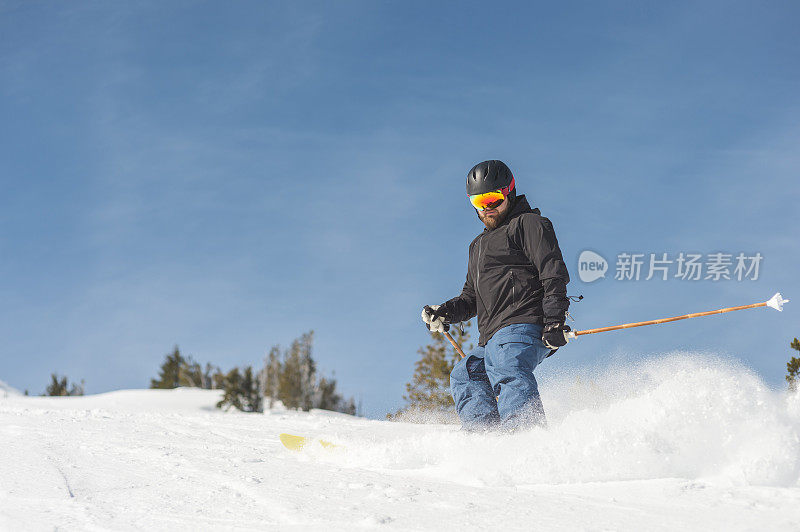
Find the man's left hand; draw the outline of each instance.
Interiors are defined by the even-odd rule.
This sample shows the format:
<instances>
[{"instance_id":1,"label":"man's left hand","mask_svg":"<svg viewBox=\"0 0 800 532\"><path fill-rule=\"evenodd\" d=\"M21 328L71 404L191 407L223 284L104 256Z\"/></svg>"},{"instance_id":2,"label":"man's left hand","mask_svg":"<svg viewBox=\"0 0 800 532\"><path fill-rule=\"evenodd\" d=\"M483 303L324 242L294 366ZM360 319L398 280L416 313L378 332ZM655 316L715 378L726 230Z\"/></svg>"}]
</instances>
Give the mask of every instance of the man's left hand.
<instances>
[{"instance_id":1,"label":"man's left hand","mask_svg":"<svg viewBox=\"0 0 800 532\"><path fill-rule=\"evenodd\" d=\"M542 331L542 341L546 348L554 350L566 345L568 341L566 333L571 330L570 327L561 322L547 324Z\"/></svg>"},{"instance_id":2,"label":"man's left hand","mask_svg":"<svg viewBox=\"0 0 800 532\"><path fill-rule=\"evenodd\" d=\"M429 331L442 333L448 331L450 327L450 315L447 311L447 307L444 303L443 305L424 306L422 313L422 319Z\"/></svg>"}]
</instances>

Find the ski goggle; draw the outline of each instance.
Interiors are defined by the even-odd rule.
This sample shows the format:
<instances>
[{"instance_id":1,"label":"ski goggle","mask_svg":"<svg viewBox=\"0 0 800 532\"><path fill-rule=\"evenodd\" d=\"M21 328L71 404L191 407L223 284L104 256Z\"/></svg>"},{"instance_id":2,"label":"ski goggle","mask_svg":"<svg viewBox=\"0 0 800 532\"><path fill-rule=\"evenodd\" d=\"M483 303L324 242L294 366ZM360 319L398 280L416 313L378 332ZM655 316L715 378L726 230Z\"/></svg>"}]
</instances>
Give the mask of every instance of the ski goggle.
<instances>
[{"instance_id":1,"label":"ski goggle","mask_svg":"<svg viewBox=\"0 0 800 532\"><path fill-rule=\"evenodd\" d=\"M473 207L480 211L497 208L501 204L514 188L514 180L512 176L512 180L508 186L492 191L468 196Z\"/></svg>"}]
</instances>

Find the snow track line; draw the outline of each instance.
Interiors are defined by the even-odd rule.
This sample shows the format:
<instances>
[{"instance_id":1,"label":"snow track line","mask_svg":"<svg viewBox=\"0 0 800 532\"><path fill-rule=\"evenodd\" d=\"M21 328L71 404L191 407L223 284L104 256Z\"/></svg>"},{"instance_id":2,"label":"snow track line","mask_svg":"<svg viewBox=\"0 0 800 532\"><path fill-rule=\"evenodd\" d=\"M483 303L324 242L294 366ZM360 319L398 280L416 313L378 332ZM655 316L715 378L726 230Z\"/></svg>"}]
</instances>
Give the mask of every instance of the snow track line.
<instances>
[{"instance_id":1,"label":"snow track line","mask_svg":"<svg viewBox=\"0 0 800 532\"><path fill-rule=\"evenodd\" d=\"M68 479L66 475L57 463L52 457L48 455L48 460L50 460L53 466L63 479L70 498L76 498Z\"/></svg>"}]
</instances>

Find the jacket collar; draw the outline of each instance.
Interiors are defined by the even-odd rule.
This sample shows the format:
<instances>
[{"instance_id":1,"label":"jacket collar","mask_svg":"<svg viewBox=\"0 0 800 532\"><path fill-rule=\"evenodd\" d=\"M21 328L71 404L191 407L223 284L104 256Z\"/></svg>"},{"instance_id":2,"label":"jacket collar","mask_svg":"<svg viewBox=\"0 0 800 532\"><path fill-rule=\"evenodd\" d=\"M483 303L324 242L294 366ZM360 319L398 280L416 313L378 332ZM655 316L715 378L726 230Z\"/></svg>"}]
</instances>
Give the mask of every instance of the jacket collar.
<instances>
[{"instance_id":1,"label":"jacket collar","mask_svg":"<svg viewBox=\"0 0 800 532\"><path fill-rule=\"evenodd\" d=\"M542 214L538 208L531 208L524 194L516 196L516 197L509 213L503 221L497 228L502 227L510 222L510 220L524 213L529 213ZM491 230L484 227L484 232Z\"/></svg>"},{"instance_id":2,"label":"jacket collar","mask_svg":"<svg viewBox=\"0 0 800 532\"><path fill-rule=\"evenodd\" d=\"M514 204L512 207L511 211L507 217L506 221L521 214L526 213L530 213L541 214L539 208L531 208L524 194L516 197Z\"/></svg>"}]
</instances>

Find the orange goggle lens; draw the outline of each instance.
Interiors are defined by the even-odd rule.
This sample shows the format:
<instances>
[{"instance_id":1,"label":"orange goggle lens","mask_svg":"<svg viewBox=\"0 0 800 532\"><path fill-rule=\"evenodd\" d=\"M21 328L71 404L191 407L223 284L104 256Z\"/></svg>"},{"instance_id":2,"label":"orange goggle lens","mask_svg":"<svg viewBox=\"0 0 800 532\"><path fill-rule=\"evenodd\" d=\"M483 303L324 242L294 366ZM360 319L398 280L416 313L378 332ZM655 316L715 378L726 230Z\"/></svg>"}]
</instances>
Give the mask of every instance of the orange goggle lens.
<instances>
[{"instance_id":1,"label":"orange goggle lens","mask_svg":"<svg viewBox=\"0 0 800 532\"><path fill-rule=\"evenodd\" d=\"M469 200L474 207L479 210L493 209L499 206L505 200L505 195L499 190L473 195L469 196Z\"/></svg>"}]
</instances>

